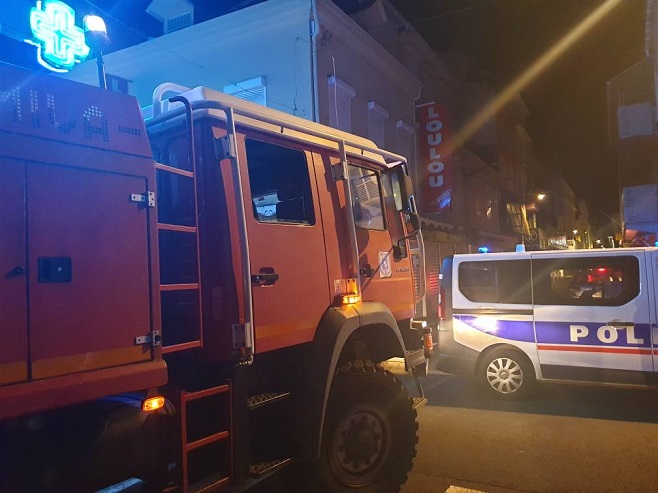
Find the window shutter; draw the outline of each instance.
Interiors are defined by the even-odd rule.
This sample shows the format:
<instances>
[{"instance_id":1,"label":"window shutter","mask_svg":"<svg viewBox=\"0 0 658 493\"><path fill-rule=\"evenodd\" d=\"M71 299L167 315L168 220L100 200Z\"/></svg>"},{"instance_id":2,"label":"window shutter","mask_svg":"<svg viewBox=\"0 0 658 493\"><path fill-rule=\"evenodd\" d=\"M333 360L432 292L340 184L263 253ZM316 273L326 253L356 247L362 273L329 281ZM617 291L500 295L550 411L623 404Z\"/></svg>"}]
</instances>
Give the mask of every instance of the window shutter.
<instances>
[{"instance_id":1,"label":"window shutter","mask_svg":"<svg viewBox=\"0 0 658 493\"><path fill-rule=\"evenodd\" d=\"M266 89L266 81L264 76L260 76L225 86L224 87L223 92L230 95L255 103L267 106Z\"/></svg>"}]
</instances>

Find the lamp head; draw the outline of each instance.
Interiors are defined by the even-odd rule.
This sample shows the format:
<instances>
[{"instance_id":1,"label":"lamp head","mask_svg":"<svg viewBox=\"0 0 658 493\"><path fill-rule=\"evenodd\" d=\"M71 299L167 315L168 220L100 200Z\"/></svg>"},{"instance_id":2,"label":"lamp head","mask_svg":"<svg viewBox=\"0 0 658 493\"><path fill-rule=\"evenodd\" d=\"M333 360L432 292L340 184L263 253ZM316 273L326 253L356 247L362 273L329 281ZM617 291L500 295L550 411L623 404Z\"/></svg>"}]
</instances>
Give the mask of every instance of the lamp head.
<instances>
[{"instance_id":1,"label":"lamp head","mask_svg":"<svg viewBox=\"0 0 658 493\"><path fill-rule=\"evenodd\" d=\"M88 15L83 18L83 24L85 39L85 41L91 49L97 52L101 52L109 45L110 41L107 31L106 25L104 21L101 17L93 15Z\"/></svg>"}]
</instances>

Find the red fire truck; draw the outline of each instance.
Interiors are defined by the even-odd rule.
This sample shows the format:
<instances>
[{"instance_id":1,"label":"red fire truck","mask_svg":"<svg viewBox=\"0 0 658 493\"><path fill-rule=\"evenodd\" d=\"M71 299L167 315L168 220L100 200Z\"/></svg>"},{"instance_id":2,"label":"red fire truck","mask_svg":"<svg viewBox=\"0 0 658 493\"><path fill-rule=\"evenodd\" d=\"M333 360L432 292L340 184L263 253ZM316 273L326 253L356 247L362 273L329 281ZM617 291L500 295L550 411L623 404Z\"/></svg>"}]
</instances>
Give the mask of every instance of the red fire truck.
<instances>
[{"instance_id":1,"label":"red fire truck","mask_svg":"<svg viewBox=\"0 0 658 493\"><path fill-rule=\"evenodd\" d=\"M379 149L368 140L200 87L190 90L165 83L154 94L154 116L144 122L135 98L6 65L0 65L0 461L0 491L242 491L280 471L296 471L294 478L304 491L397 492L412 465L417 441L416 407L423 397L411 398L400 381L381 367L390 357L404 357L409 373L423 372L431 345L430 334L414 312L424 293L422 245L405 158Z\"/></svg>"}]
</instances>

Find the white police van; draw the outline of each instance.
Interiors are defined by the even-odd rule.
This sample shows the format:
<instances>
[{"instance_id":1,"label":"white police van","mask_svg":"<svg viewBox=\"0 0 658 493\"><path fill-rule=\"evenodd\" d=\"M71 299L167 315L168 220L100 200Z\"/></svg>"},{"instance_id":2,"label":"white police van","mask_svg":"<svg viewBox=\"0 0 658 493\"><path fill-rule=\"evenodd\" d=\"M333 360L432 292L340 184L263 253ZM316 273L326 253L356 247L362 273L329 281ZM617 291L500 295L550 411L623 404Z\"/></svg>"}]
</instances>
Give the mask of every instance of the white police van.
<instances>
[{"instance_id":1,"label":"white police van","mask_svg":"<svg viewBox=\"0 0 658 493\"><path fill-rule=\"evenodd\" d=\"M645 385L658 385L658 248L630 248L566 251L547 251L457 255L446 257L442 265L441 294L442 319L439 328L437 368L445 372L475 376L490 391L503 398L521 397L533 388L537 380L546 380Z\"/></svg>"}]
</instances>

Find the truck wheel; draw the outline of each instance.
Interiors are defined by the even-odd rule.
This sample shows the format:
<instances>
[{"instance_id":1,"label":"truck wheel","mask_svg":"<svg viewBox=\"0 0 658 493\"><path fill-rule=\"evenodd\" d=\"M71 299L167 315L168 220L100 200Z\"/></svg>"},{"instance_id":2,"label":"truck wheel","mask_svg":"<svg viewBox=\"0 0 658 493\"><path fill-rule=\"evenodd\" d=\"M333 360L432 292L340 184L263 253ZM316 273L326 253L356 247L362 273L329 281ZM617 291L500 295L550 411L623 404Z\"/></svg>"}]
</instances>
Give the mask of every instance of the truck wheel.
<instances>
[{"instance_id":1,"label":"truck wheel","mask_svg":"<svg viewBox=\"0 0 658 493\"><path fill-rule=\"evenodd\" d=\"M504 399L517 399L528 395L536 385L536 379L534 369L525 355L518 350L501 348L492 351L485 355L479 366L479 379L484 388L498 397Z\"/></svg>"},{"instance_id":2,"label":"truck wheel","mask_svg":"<svg viewBox=\"0 0 658 493\"><path fill-rule=\"evenodd\" d=\"M417 431L416 412L406 390L396 377L371 362L356 361L345 365L335 374L326 414L320 463L320 477L324 491L335 493L351 492L357 490L361 493L382 493L397 492L406 479L416 453Z\"/></svg>"}]
</instances>

